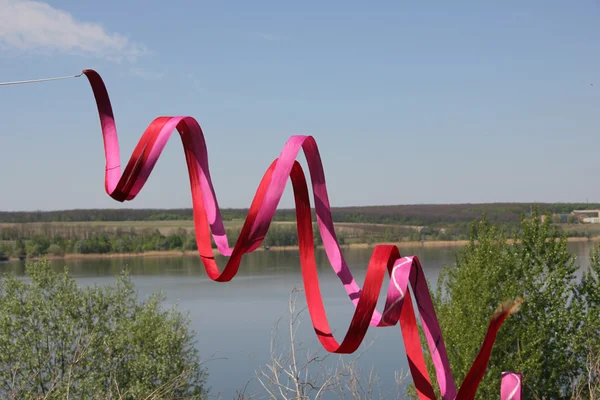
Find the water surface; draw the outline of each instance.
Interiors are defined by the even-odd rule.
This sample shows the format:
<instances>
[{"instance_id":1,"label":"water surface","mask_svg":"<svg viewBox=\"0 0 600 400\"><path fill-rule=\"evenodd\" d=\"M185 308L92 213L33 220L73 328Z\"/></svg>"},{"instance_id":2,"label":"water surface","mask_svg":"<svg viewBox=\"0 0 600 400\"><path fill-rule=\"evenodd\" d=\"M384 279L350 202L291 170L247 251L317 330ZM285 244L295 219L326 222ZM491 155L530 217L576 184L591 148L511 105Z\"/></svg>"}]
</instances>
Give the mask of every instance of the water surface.
<instances>
[{"instance_id":1,"label":"water surface","mask_svg":"<svg viewBox=\"0 0 600 400\"><path fill-rule=\"evenodd\" d=\"M128 266L141 298L162 290L167 296L167 306L178 302L180 310L189 313L192 329L196 332L197 346L203 358L215 358L207 364L210 375L209 382L213 395L221 395L223 399L231 399L235 391L243 388L269 360L272 329L276 321L281 318L279 342L285 346L288 333L287 329L288 305L291 289L302 288L298 251L261 251L245 256L238 275L231 282L223 283L214 282L208 279L198 256L162 257L151 258L146 257L52 261L58 269L65 265L80 284L111 284L121 269ZM373 368L378 372L383 391L394 389L394 371L407 372L408 368L399 326L383 328L371 328L364 341L370 345L361 355L359 366L366 374ZM330 267L324 251L318 251L317 256L322 294L330 323L336 337L340 343L351 319L354 308L340 282ZM442 265L453 265L458 247L420 247L400 247L402 255L417 255L421 261L428 281L434 288ZM344 255L355 278L361 287L372 249L344 249ZM298 330L297 337L305 349L326 354L315 335L306 311ZM588 242L569 243L569 248L577 257L578 264L587 268L591 246ZM13 270L23 274L23 264L19 262L1 263L1 270ZM297 307L301 310L305 305L304 294L300 293ZM250 392L257 388L258 382L254 379L248 386ZM333 354L326 363L332 366L338 359ZM225 264L225 258L217 258L221 269ZM384 299L381 298L378 309L382 310ZM345 361L352 359L355 355L344 356Z\"/></svg>"}]
</instances>

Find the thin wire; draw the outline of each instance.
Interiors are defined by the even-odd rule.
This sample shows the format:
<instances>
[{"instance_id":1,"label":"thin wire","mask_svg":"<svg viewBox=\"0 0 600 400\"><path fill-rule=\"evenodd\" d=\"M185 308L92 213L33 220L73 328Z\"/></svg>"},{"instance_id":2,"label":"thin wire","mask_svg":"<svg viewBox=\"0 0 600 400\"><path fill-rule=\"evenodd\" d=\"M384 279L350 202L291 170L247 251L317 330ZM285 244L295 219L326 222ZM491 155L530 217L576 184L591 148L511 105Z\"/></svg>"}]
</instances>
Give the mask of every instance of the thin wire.
<instances>
[{"instance_id":1,"label":"thin wire","mask_svg":"<svg viewBox=\"0 0 600 400\"><path fill-rule=\"evenodd\" d=\"M22 84L40 82L56 80L65 79L75 78L79 77L83 75L83 72L80 73L76 75L48 78L29 80L20 81L6 82L0 82L0 86Z\"/></svg>"}]
</instances>

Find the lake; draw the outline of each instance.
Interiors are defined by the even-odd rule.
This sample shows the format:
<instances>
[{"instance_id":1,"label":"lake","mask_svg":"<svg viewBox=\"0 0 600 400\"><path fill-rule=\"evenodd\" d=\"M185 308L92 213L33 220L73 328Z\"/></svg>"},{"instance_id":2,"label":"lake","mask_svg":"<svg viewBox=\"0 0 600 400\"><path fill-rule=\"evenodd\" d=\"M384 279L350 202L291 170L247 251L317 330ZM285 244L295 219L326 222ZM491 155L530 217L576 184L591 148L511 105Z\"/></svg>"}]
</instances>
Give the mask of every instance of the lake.
<instances>
[{"instance_id":1,"label":"lake","mask_svg":"<svg viewBox=\"0 0 600 400\"><path fill-rule=\"evenodd\" d=\"M248 382L249 394L260 387L254 376L270 359L270 347L272 330L276 321L281 317L279 344L289 343L288 318L288 306L291 289L302 288L298 251L258 251L245 256L238 275L229 283L217 283L208 279L198 256L162 257L138 257L52 261L58 267L66 266L81 285L113 283L116 274L127 265L142 298L162 290L167 296L167 307L178 302L180 310L189 312L192 329L196 332L198 348L203 358L213 358L206 365L209 372L209 384L213 395L225 399L232 399L235 391L243 389ZM408 369L399 326L369 329L364 343L370 346L361 354L358 366L365 375L373 368L379 375L383 392L395 389L394 371L406 373ZM354 309L337 277L330 267L324 251L317 251L321 288L327 313L336 338L341 341L351 319ZM431 286L435 286L441 267L445 264L452 265L458 247L419 247L400 247L402 255L418 255ZM354 276L361 287L372 249L344 249L343 253ZM319 351L322 355L326 354L313 331L307 311L303 317L297 333L297 340L302 342L305 351L298 350L301 355L309 351ZM584 242L569 243L569 248L577 257L578 264L587 268L592 243ZM0 263L2 271L10 269L22 273L24 268L21 262ZM336 364L340 357L332 354L326 362L329 367ZM306 305L304 294L299 294L297 308L301 309ZM226 260L217 256L221 270ZM343 356L344 360L354 359L355 355ZM382 297L378 307L381 312L384 301Z\"/></svg>"}]
</instances>

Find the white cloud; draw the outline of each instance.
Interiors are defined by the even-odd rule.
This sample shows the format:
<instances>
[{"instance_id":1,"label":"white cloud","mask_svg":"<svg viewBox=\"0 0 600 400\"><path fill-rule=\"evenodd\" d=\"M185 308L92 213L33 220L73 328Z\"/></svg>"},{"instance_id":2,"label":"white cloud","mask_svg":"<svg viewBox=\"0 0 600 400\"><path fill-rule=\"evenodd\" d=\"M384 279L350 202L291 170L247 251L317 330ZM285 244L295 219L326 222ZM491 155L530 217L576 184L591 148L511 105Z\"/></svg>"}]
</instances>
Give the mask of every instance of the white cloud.
<instances>
[{"instance_id":1,"label":"white cloud","mask_svg":"<svg viewBox=\"0 0 600 400\"><path fill-rule=\"evenodd\" d=\"M25 0L0 0L0 48L42 52L59 52L63 53L91 55L118 61L124 57L132 60L148 51L145 46L131 42L126 36L118 33L109 33L98 23L78 21L69 13L63 10L57 9L44 2Z\"/></svg>"}]
</instances>

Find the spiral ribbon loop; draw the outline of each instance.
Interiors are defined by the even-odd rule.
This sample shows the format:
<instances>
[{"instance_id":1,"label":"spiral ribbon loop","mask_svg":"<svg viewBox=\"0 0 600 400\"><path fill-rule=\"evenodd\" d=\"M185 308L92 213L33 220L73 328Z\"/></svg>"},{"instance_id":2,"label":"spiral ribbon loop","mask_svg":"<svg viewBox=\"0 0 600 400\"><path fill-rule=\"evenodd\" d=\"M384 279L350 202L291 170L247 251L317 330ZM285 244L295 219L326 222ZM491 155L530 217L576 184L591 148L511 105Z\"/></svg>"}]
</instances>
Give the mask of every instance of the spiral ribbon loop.
<instances>
[{"instance_id":1,"label":"spiral ribbon loop","mask_svg":"<svg viewBox=\"0 0 600 400\"><path fill-rule=\"evenodd\" d=\"M395 245L378 245L374 249L362 288L355 281L342 254L335 232L322 163L316 142L312 136L292 136L285 145L278 158L273 161L262 178L235 246L230 248L209 170L207 147L201 127L195 119L187 116L161 117L155 119L144 132L123 172L120 165L120 154L116 124L107 90L99 74L90 69L82 71L90 83L96 100L104 142L106 163L105 190L112 198L120 202L133 200L143 187L173 131L177 130L181 137L187 164L192 196L194 224L199 255L209 277L216 282L230 281L238 272L243 255L255 251L265 238L288 180L292 182L297 222L301 269L308 307L313 327L320 342L327 351L335 353L352 353L358 348L370 326L378 327L393 326L399 322L414 384L420 399L436 399L425 362L412 301L409 290L413 293L434 366L441 396L443 400L472 399L487 367L496 335L505 319L514 311L509 307L499 310L492 318L480 351L457 393L441 332L422 267L416 256L403 257ZM310 173L318 225L328 259L356 308L348 330L340 344L334 337L329 325L321 296L315 258L310 202L307 181L302 168L296 159L301 149L304 153ZM521 376L509 371L502 376L501 400L521 399ZM386 273L390 277L383 314L375 309ZM226 266L220 272L215 260L211 242L211 234L220 253L228 257Z\"/></svg>"}]
</instances>

